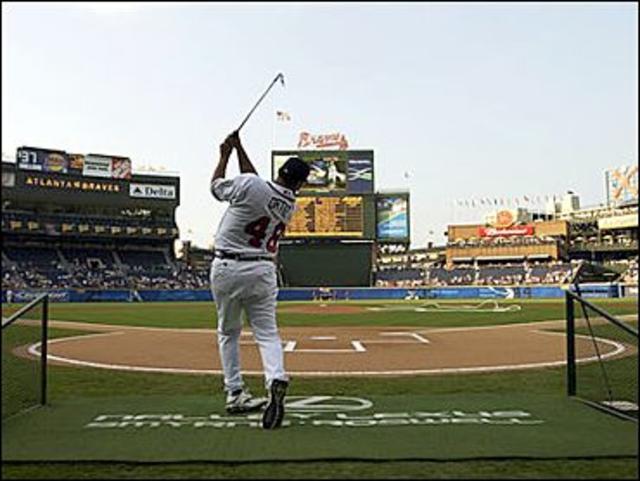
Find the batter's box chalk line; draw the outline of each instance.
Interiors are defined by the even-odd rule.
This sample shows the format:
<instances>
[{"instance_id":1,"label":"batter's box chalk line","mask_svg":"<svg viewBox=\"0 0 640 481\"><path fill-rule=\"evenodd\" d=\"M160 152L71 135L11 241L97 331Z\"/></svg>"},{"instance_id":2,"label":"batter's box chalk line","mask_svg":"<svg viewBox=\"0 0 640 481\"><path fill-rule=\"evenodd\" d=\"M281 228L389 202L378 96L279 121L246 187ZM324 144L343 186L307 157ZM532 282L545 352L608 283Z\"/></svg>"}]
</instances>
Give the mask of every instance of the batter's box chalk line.
<instances>
[{"instance_id":1,"label":"batter's box chalk line","mask_svg":"<svg viewBox=\"0 0 640 481\"><path fill-rule=\"evenodd\" d=\"M298 353L357 353L366 352L366 349L361 341L357 340L351 341L352 349L325 348L317 349L296 349L297 341L287 341L283 349L284 352L291 353L295 352Z\"/></svg>"}]
</instances>

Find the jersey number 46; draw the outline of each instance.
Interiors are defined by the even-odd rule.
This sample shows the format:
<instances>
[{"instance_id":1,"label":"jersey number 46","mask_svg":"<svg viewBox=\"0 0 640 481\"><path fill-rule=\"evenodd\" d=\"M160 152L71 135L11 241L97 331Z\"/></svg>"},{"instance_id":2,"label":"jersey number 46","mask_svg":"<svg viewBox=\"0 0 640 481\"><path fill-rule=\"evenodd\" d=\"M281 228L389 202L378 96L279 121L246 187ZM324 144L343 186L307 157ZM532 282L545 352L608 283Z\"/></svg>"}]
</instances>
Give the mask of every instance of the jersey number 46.
<instances>
[{"instance_id":1,"label":"jersey number 46","mask_svg":"<svg viewBox=\"0 0 640 481\"><path fill-rule=\"evenodd\" d=\"M251 236L248 243L253 247L258 248L262 248L262 244L267 235L267 230L271 221L270 217L264 216L246 225L244 231ZM266 246L267 251L274 253L277 248L277 244L286 227L285 223L279 222L275 227L271 236L267 241Z\"/></svg>"}]
</instances>

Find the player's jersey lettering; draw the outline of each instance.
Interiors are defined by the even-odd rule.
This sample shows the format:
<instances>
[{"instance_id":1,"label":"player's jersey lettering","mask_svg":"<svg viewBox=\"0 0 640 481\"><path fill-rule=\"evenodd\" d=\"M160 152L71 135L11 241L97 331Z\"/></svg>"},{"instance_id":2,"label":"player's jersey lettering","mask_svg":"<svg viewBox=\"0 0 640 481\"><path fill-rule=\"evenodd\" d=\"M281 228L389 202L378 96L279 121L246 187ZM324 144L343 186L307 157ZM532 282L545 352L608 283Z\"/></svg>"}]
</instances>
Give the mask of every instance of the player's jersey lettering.
<instances>
[{"instance_id":1,"label":"player's jersey lettering","mask_svg":"<svg viewBox=\"0 0 640 481\"><path fill-rule=\"evenodd\" d=\"M292 215L293 207L291 203L281 199L274 197L272 197L267 207L270 212L272 216L283 220L287 219Z\"/></svg>"},{"instance_id":2,"label":"player's jersey lettering","mask_svg":"<svg viewBox=\"0 0 640 481\"><path fill-rule=\"evenodd\" d=\"M293 214L295 207L294 195L290 190L273 183L269 183L254 174L242 174L232 179L218 179L212 183L211 188L212 193L218 200L226 201L230 204L224 214L217 231L215 239L215 249L244 254L276 254L278 246L278 242Z\"/></svg>"}]
</instances>

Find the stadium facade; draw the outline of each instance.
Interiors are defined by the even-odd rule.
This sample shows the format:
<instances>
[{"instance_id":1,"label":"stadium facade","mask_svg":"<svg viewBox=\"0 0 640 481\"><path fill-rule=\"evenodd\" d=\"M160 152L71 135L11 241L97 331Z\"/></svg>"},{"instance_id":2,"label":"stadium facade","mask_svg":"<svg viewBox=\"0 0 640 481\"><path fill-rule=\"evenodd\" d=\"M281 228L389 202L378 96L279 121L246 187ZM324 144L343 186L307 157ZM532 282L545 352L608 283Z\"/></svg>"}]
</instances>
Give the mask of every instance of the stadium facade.
<instances>
[{"instance_id":1,"label":"stadium facade","mask_svg":"<svg viewBox=\"0 0 640 481\"><path fill-rule=\"evenodd\" d=\"M132 174L130 158L98 154L70 154L65 151L21 146L17 152L16 163L2 161L2 249L3 283L16 287L54 288L59 287L90 288L123 288L134 287L156 277L168 278L175 268L174 241L180 236L175 218L175 211L180 201L180 179L176 176Z\"/></svg>"}]
</instances>

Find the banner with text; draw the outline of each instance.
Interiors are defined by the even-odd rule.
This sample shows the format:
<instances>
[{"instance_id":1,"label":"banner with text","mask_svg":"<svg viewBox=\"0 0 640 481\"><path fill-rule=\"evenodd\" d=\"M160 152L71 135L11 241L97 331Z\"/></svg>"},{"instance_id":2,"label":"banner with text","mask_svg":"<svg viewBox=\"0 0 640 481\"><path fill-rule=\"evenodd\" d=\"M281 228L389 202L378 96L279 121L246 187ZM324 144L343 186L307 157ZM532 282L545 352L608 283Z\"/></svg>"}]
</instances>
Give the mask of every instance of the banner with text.
<instances>
[{"instance_id":1,"label":"banner with text","mask_svg":"<svg viewBox=\"0 0 640 481\"><path fill-rule=\"evenodd\" d=\"M147 184L132 183L130 186L130 197L139 198L166 199L176 199L176 187L171 185Z\"/></svg>"}]
</instances>

